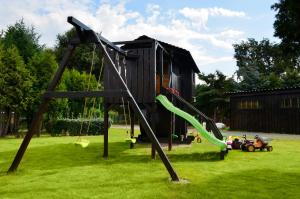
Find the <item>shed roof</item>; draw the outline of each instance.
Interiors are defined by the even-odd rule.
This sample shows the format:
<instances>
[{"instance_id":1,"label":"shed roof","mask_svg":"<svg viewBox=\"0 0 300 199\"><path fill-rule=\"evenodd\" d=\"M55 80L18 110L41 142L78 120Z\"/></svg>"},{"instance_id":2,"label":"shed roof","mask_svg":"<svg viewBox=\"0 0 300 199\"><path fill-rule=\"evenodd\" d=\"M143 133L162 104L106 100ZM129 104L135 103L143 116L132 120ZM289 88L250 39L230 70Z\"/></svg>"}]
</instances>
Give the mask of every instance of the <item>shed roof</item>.
<instances>
[{"instance_id":1,"label":"shed roof","mask_svg":"<svg viewBox=\"0 0 300 199\"><path fill-rule=\"evenodd\" d=\"M300 86L297 86L293 87L288 87L280 88L262 89L257 89L242 91L241 90L232 92L225 93L231 96L239 96L244 95L242 96L251 95L256 95L269 94L273 94L290 93L300 93Z\"/></svg>"}]
</instances>

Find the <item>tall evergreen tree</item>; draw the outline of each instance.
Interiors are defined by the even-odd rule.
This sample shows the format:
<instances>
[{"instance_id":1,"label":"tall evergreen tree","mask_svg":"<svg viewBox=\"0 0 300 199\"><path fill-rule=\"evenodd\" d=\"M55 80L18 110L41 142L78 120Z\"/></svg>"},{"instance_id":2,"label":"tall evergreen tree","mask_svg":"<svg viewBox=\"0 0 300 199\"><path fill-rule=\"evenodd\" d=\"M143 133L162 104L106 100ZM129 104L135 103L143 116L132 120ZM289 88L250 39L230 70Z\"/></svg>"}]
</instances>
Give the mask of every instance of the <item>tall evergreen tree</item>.
<instances>
[{"instance_id":1,"label":"tall evergreen tree","mask_svg":"<svg viewBox=\"0 0 300 199\"><path fill-rule=\"evenodd\" d=\"M32 87L34 81L34 77L30 76L30 73L23 60L19 53L17 48L13 46L5 50L0 45L0 69L1 73L0 80L1 85L0 90L0 107L5 110L8 115L8 119L7 122L9 122L10 115L13 111L18 119L21 114L29 110L30 105L33 102Z\"/></svg>"},{"instance_id":2,"label":"tall evergreen tree","mask_svg":"<svg viewBox=\"0 0 300 199\"><path fill-rule=\"evenodd\" d=\"M27 63L34 54L42 50L43 46L40 45L39 42L40 35L39 34L35 32L35 28L33 26L29 27L25 24L23 19L22 19L18 21L13 25L8 26L7 30L5 31L4 32L2 41L5 48L10 48L13 44L18 50L25 63Z\"/></svg>"}]
</instances>

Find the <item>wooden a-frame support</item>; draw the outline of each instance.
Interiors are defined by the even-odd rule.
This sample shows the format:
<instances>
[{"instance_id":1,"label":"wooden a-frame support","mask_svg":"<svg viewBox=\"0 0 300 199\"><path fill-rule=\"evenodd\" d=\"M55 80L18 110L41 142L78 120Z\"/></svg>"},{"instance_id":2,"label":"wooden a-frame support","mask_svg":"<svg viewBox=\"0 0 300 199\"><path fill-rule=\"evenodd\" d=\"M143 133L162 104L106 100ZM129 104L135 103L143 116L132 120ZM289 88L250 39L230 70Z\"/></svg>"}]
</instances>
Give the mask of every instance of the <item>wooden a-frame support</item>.
<instances>
[{"instance_id":1,"label":"wooden a-frame support","mask_svg":"<svg viewBox=\"0 0 300 199\"><path fill-rule=\"evenodd\" d=\"M125 82L119 73L114 63L108 53L104 44L105 44L112 49L124 54L127 56L127 54L123 52L115 46L100 35L97 34L91 29L76 19L72 17L68 17L68 22L72 24L76 29L81 43L87 42L90 43L95 43L99 49L103 50L105 58L107 59L108 67L112 67L113 71L116 76L120 81L123 91L127 91L125 96L124 93L120 92L120 97L127 97L130 104L136 116L138 117L141 124L145 130L148 136L152 143L153 148L156 150L170 175L173 181L179 181L179 178L162 148L153 131L138 105L127 86ZM46 93L48 95L43 97L42 101L34 117L28 132L25 137L8 171L8 172L12 172L16 170L34 134L42 119L42 115L47 109L47 107L51 99L55 97L71 97L63 94L58 96L54 91L60 80L65 69L69 59L74 51L74 50L79 42L74 43L70 42L68 49L61 62L60 63L55 75L50 84ZM104 108L104 152L103 156L106 157L108 156L108 112L109 108L107 103ZM85 91L80 93L86 93L88 97L99 97L101 92L96 93ZM105 92L101 94L105 96ZM80 98L80 95L76 96Z\"/></svg>"}]
</instances>

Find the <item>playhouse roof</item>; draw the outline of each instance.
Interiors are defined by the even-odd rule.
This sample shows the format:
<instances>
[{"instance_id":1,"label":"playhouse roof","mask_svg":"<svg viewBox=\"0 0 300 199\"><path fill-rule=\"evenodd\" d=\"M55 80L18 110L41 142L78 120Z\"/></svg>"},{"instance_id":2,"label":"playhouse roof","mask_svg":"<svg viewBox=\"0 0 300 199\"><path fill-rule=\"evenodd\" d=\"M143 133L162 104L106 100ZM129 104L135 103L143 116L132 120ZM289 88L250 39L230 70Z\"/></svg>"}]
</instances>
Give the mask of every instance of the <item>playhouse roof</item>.
<instances>
[{"instance_id":1,"label":"playhouse roof","mask_svg":"<svg viewBox=\"0 0 300 199\"><path fill-rule=\"evenodd\" d=\"M143 35L134 40L150 40L159 42L163 47L164 48L169 52L171 52L178 55L181 55L182 59L184 59L184 61L188 63L187 65L191 66L193 70L195 73L199 73L200 72L198 67L195 62L192 56L188 50L178 47L168 43L164 42L158 40L145 35ZM142 45L137 43L136 45Z\"/></svg>"},{"instance_id":2,"label":"playhouse roof","mask_svg":"<svg viewBox=\"0 0 300 199\"><path fill-rule=\"evenodd\" d=\"M300 91L300 86L296 86L292 87L277 88L263 89L257 89L242 91L240 90L232 92L225 93L231 96L239 96L256 95L277 94L294 93L299 93Z\"/></svg>"}]
</instances>

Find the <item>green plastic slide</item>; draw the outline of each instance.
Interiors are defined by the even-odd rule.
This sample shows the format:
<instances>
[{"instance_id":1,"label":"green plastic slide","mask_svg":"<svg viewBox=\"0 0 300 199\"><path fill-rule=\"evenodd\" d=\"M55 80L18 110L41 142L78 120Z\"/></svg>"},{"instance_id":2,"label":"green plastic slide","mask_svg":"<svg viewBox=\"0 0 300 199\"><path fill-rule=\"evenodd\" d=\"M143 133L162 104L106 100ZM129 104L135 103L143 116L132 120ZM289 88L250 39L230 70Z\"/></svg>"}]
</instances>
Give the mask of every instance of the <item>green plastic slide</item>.
<instances>
[{"instance_id":1,"label":"green plastic slide","mask_svg":"<svg viewBox=\"0 0 300 199\"><path fill-rule=\"evenodd\" d=\"M211 143L220 147L222 151L225 151L227 147L227 144L223 141L218 139L214 136L207 132L205 128L191 115L173 105L167 98L166 96L159 94L156 98L165 108L171 112L172 112L186 120L192 125L195 127L202 137L204 137Z\"/></svg>"}]
</instances>

